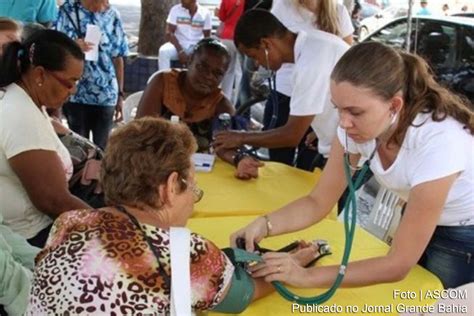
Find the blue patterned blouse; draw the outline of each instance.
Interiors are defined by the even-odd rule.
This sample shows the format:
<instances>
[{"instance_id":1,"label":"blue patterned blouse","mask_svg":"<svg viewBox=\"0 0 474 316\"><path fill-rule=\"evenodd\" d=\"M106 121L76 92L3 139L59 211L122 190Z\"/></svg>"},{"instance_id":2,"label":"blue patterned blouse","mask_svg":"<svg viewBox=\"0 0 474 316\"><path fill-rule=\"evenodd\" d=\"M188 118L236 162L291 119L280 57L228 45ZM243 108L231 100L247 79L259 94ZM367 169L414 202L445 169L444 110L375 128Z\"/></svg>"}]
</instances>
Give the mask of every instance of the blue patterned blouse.
<instances>
[{"instance_id":1,"label":"blue patterned blouse","mask_svg":"<svg viewBox=\"0 0 474 316\"><path fill-rule=\"evenodd\" d=\"M70 102L92 105L109 106L115 106L118 98L118 85L113 60L114 58L128 55L128 45L126 37L118 11L110 6L106 11L94 13L84 8L79 1L64 2L66 3L60 8L56 25L56 29L65 33L73 39L83 38L88 24L98 25L102 32L102 36L99 46L99 56L98 61L85 61L85 66L83 75L77 87L77 93L70 98ZM78 26L77 19L78 15L80 22Z\"/></svg>"}]
</instances>

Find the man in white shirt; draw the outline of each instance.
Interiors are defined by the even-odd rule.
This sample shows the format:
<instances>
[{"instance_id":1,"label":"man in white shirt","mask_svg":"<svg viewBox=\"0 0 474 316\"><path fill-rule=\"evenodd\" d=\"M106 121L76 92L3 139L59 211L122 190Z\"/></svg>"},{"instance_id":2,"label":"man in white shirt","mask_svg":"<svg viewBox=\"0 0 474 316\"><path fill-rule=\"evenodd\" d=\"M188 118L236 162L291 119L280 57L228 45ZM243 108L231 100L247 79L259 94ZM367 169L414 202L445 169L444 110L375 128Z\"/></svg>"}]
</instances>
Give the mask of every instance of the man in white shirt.
<instances>
[{"instance_id":1,"label":"man in white shirt","mask_svg":"<svg viewBox=\"0 0 474 316\"><path fill-rule=\"evenodd\" d=\"M171 68L171 60L179 60L181 64L186 64L194 46L198 41L205 37L209 37L211 33L211 13L205 8L199 5L196 0L181 0L181 4L178 4L172 7L167 19L167 29L166 31L168 42L161 46L159 50L159 70Z\"/></svg>"},{"instance_id":2,"label":"man in white shirt","mask_svg":"<svg viewBox=\"0 0 474 316\"><path fill-rule=\"evenodd\" d=\"M297 146L307 130L311 126L318 138L318 152L326 158L329 154L331 142L335 136L338 123L338 115L331 102L329 88L331 72L336 63L350 46L340 38L331 34L315 30L311 34L301 31L297 34L290 31L272 14L263 10L252 10L243 15L236 27L234 39L236 46L240 51L266 68L276 71L285 63L295 63L292 81L293 85L291 95L289 119L284 126L262 132L221 132L216 135L215 144L216 149L241 147L244 143L253 146L270 148L293 147Z\"/></svg>"}]
</instances>

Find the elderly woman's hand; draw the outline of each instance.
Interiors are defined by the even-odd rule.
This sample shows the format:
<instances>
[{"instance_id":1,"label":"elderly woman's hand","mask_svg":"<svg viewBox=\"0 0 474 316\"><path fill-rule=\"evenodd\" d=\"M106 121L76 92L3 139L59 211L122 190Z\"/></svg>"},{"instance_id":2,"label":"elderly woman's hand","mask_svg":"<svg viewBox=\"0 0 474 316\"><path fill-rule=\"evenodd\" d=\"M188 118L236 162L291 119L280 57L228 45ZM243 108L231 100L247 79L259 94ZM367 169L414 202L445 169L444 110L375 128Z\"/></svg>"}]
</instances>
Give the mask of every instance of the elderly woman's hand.
<instances>
[{"instance_id":1,"label":"elderly woman's hand","mask_svg":"<svg viewBox=\"0 0 474 316\"><path fill-rule=\"evenodd\" d=\"M251 275L256 278L263 277L266 282L280 281L292 286L302 288L311 287L310 278L309 276L310 270L302 267L292 254L288 253L272 252L268 252L263 255L264 262L251 267L250 268Z\"/></svg>"},{"instance_id":2,"label":"elderly woman's hand","mask_svg":"<svg viewBox=\"0 0 474 316\"><path fill-rule=\"evenodd\" d=\"M252 157L245 157L240 160L240 161L237 166L235 173L235 177L236 177L243 180L247 180L258 177L258 168L264 166L264 163Z\"/></svg>"},{"instance_id":3,"label":"elderly woman's hand","mask_svg":"<svg viewBox=\"0 0 474 316\"><path fill-rule=\"evenodd\" d=\"M216 150L217 151L224 149L238 148L239 147L244 144L244 138L245 132L241 131L223 131L216 133L216 134L214 138L213 146Z\"/></svg>"}]
</instances>

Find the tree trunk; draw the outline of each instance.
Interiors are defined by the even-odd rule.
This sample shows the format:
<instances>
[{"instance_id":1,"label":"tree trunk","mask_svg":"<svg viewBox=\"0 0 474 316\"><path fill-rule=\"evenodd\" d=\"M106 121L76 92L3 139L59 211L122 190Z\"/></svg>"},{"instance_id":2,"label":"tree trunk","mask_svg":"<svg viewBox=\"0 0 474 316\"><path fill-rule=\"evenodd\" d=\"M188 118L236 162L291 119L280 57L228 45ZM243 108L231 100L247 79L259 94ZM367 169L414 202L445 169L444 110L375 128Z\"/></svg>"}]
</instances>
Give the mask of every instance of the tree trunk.
<instances>
[{"instance_id":1,"label":"tree trunk","mask_svg":"<svg viewBox=\"0 0 474 316\"><path fill-rule=\"evenodd\" d=\"M165 37L166 25L166 19L172 6L180 2L178 0L141 0L141 14L139 34L138 51L141 54L147 56L157 56L159 47L166 41Z\"/></svg>"}]
</instances>

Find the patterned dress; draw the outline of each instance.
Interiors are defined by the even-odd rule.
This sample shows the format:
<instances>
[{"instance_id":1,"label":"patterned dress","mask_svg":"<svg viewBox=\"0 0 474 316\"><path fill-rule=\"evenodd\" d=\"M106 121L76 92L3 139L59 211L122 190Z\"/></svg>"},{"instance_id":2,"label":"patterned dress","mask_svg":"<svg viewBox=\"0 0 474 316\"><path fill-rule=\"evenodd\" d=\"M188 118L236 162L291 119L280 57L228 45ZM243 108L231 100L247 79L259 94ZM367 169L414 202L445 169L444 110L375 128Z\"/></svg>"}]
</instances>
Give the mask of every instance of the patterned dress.
<instances>
[{"instance_id":1,"label":"patterned dress","mask_svg":"<svg viewBox=\"0 0 474 316\"><path fill-rule=\"evenodd\" d=\"M157 259L144 239L142 234L124 214L95 210L78 210L62 214L55 222L46 246L38 255L27 315L57 314L72 315L82 314L93 315L132 315L157 314L161 315L169 313L170 287L159 272ZM196 310L207 310L215 306L222 298L223 292L230 283L234 268L228 258L211 242L199 235L191 233L191 271L192 307ZM159 261L167 275L171 275L169 244L169 231L148 225L141 224L143 230L151 240L159 255Z\"/></svg>"}]
</instances>

